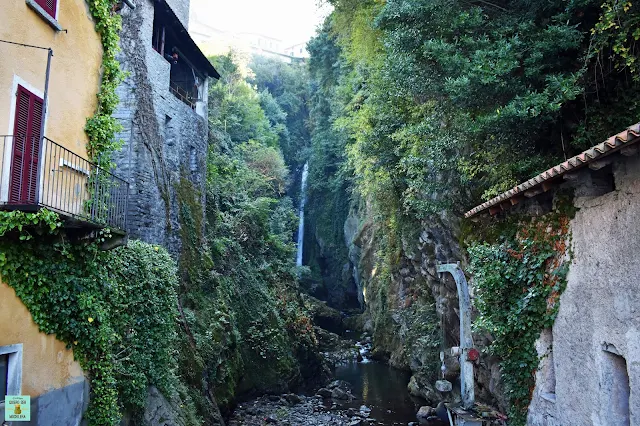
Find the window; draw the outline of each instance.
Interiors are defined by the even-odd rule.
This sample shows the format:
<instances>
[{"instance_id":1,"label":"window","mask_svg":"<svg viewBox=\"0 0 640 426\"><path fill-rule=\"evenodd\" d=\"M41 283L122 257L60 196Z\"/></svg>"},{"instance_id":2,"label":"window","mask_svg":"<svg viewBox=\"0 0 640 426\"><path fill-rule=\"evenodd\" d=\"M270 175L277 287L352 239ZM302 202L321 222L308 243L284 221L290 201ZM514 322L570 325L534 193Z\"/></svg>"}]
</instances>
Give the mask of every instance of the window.
<instances>
[{"instance_id":1,"label":"window","mask_svg":"<svg viewBox=\"0 0 640 426\"><path fill-rule=\"evenodd\" d=\"M9 355L5 354L0 355L0 398L7 395L8 381L8 369Z\"/></svg>"},{"instance_id":2,"label":"window","mask_svg":"<svg viewBox=\"0 0 640 426\"><path fill-rule=\"evenodd\" d=\"M35 202L37 182L37 177L43 108L43 100L19 85L17 90L16 99L13 146L11 157L11 164L9 198L9 203L26 204L31 204Z\"/></svg>"},{"instance_id":3,"label":"window","mask_svg":"<svg viewBox=\"0 0 640 426\"><path fill-rule=\"evenodd\" d=\"M164 10L157 5L154 10L154 18L152 40L152 48L166 59L170 64L170 85L169 89L176 97L195 110L197 101L201 101L199 92L203 82L205 81L204 76L196 70L180 49L185 43L184 35L181 35L180 30L177 25L173 23L172 17Z\"/></svg>"},{"instance_id":4,"label":"window","mask_svg":"<svg viewBox=\"0 0 640 426\"><path fill-rule=\"evenodd\" d=\"M16 344L7 346L0 346L0 412L4 412L4 400L6 395L20 395L22 391L22 353L23 349L22 344Z\"/></svg>"},{"instance_id":5,"label":"window","mask_svg":"<svg viewBox=\"0 0 640 426\"><path fill-rule=\"evenodd\" d=\"M56 14L57 2L59 0L34 0L41 8L53 18L56 18Z\"/></svg>"}]
</instances>

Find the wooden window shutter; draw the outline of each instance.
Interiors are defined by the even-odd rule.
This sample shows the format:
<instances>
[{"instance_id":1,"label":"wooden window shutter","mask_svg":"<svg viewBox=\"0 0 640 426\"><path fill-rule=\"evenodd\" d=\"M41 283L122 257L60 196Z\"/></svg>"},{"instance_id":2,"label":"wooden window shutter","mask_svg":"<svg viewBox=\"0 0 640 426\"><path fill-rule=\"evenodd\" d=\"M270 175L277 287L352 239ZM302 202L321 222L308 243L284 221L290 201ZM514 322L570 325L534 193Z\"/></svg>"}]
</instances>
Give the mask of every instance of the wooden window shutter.
<instances>
[{"instance_id":1,"label":"wooden window shutter","mask_svg":"<svg viewBox=\"0 0 640 426\"><path fill-rule=\"evenodd\" d=\"M55 19L56 17L57 0L35 0L35 2L43 8L49 15Z\"/></svg>"},{"instance_id":2,"label":"wooden window shutter","mask_svg":"<svg viewBox=\"0 0 640 426\"><path fill-rule=\"evenodd\" d=\"M42 100L22 87L18 86L15 116L13 148L10 177L10 194L9 201L13 203L34 203L36 199L37 177L39 158L43 104Z\"/></svg>"}]
</instances>

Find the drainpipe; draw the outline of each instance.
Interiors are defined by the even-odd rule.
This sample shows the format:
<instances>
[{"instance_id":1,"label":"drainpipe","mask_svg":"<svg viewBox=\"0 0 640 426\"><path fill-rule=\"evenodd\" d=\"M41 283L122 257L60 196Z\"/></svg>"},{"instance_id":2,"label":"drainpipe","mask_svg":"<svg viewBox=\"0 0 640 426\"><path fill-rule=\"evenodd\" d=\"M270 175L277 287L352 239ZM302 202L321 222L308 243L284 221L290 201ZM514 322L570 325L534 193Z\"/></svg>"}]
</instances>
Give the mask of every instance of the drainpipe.
<instances>
[{"instance_id":1,"label":"drainpipe","mask_svg":"<svg viewBox=\"0 0 640 426\"><path fill-rule=\"evenodd\" d=\"M452 264L445 264L437 265L437 272L441 274L449 272L454 277L457 287L459 302L460 330L460 364L461 392L463 406L466 410L470 408L475 404L474 385L474 375L473 362L469 358L469 352L473 347L471 327L471 307L470 296L467 282L464 273L458 263Z\"/></svg>"},{"instance_id":2,"label":"drainpipe","mask_svg":"<svg viewBox=\"0 0 640 426\"><path fill-rule=\"evenodd\" d=\"M43 107L41 120L39 146L39 155L42 159L44 155L43 150L45 134L45 122L48 109L48 93L51 65L51 61L53 56L53 52L52 48L47 48L48 52L43 99ZM40 203L40 186L43 164L39 160L36 181L36 192L35 197L36 203Z\"/></svg>"}]
</instances>

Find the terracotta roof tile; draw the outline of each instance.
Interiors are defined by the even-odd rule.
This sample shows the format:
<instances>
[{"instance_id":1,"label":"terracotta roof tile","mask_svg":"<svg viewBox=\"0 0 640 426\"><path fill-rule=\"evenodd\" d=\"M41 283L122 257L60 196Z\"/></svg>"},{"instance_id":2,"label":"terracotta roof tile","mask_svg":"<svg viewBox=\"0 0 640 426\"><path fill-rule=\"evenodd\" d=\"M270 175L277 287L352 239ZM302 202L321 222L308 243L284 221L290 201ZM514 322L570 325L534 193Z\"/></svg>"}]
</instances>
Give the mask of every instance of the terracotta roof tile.
<instances>
[{"instance_id":1,"label":"terracotta roof tile","mask_svg":"<svg viewBox=\"0 0 640 426\"><path fill-rule=\"evenodd\" d=\"M562 175L570 171L583 167L596 160L616 152L625 147L640 141L640 123L636 123L628 128L624 131L612 136L605 141L569 159L564 162L545 171L529 180L482 204L475 207L466 213L464 217L472 217L517 195L540 185L545 182Z\"/></svg>"}]
</instances>

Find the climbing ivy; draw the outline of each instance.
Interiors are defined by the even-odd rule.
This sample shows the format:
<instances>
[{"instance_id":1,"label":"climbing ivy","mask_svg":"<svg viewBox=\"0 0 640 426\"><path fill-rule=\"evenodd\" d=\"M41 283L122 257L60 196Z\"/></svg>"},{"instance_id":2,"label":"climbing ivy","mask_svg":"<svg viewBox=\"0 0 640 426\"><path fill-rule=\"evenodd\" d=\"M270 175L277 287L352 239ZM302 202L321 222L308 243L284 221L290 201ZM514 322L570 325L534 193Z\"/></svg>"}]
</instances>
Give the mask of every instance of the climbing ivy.
<instances>
[{"instance_id":1,"label":"climbing ivy","mask_svg":"<svg viewBox=\"0 0 640 426\"><path fill-rule=\"evenodd\" d=\"M175 350L177 344L176 323L176 265L164 249L139 242L109 252L101 251L98 245L108 237L108 231L103 231L94 239L85 239L61 231L61 221L57 214L47 210L36 213L0 212L0 274L3 281L15 290L16 294L25 305L42 333L55 335L70 348L91 382L91 395L86 417L90 426L118 425L123 412L131 413L134 418L143 414L148 387L155 384L168 398L177 399L188 413L191 402L182 400L176 391L181 388L174 373L176 367Z\"/></svg>"},{"instance_id":2,"label":"climbing ivy","mask_svg":"<svg viewBox=\"0 0 640 426\"><path fill-rule=\"evenodd\" d=\"M472 245L469 249L471 263L470 272L474 278L474 284L477 291L475 305L480 313L474 324L476 328L489 332L495 339L489 348L490 352L501 358L502 375L509 404L510 425L525 425L528 407L535 384L535 372L540 361L534 344L542 330L552 326L558 312L560 295L565 288L569 262L566 261L569 218L565 215L555 214L526 223L520 223L509 236L502 235L501 240L494 244L485 243Z\"/></svg>"},{"instance_id":3,"label":"climbing ivy","mask_svg":"<svg viewBox=\"0 0 640 426\"><path fill-rule=\"evenodd\" d=\"M103 49L102 66L102 79L99 93L97 95L98 103L95 114L87 120L85 130L89 138L87 146L87 151L91 160L107 170L113 169L112 154L120 145L120 141L116 140L115 135L121 128L117 120L113 115L119 101L116 89L126 75L120 68L116 55L119 50L119 32L121 28L121 16L113 12L117 0L86 0L95 23L96 32L100 35Z\"/></svg>"}]
</instances>

